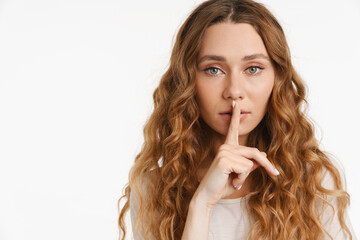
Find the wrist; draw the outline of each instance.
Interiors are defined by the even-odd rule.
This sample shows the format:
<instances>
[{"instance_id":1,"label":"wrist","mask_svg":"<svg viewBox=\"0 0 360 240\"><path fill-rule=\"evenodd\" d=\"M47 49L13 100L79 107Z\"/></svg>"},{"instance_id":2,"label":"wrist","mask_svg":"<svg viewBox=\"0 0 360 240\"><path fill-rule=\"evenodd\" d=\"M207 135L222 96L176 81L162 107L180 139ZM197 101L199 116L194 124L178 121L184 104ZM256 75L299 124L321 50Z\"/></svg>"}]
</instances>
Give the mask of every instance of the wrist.
<instances>
[{"instance_id":1,"label":"wrist","mask_svg":"<svg viewBox=\"0 0 360 240\"><path fill-rule=\"evenodd\" d=\"M204 203L200 198L193 197L190 203L186 221L182 237L181 240L190 240L194 239L201 240L207 240L209 233L209 226L213 208ZM201 227L199 227L199 223L201 223Z\"/></svg>"},{"instance_id":2,"label":"wrist","mask_svg":"<svg viewBox=\"0 0 360 240\"><path fill-rule=\"evenodd\" d=\"M192 198L190 203L189 208L194 208L198 209L200 208L211 216L211 214L215 205L208 202L205 198L201 196L196 192Z\"/></svg>"}]
</instances>

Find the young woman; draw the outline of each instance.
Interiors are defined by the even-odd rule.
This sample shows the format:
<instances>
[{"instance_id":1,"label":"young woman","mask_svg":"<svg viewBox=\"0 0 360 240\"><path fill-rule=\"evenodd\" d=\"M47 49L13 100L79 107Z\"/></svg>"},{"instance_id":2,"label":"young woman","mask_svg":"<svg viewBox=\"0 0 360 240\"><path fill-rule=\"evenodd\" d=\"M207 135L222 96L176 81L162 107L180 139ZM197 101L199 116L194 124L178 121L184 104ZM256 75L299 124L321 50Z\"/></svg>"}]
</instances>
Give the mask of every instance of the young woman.
<instances>
[{"instance_id":1,"label":"young woman","mask_svg":"<svg viewBox=\"0 0 360 240\"><path fill-rule=\"evenodd\" d=\"M172 53L170 66L153 95L154 110L144 129L145 142L132 167L124 196L127 200L119 215L119 226L125 239L126 231L124 221L125 214L130 207L133 230L135 239L287 239L355 239L346 211L349 201L349 194L343 190L343 180L339 170L325 153L320 150L314 135L313 127L301 109L306 102L304 84L294 70L284 32L276 19L263 5L249 0L209 0L197 7L184 23L179 31Z\"/></svg>"}]
</instances>

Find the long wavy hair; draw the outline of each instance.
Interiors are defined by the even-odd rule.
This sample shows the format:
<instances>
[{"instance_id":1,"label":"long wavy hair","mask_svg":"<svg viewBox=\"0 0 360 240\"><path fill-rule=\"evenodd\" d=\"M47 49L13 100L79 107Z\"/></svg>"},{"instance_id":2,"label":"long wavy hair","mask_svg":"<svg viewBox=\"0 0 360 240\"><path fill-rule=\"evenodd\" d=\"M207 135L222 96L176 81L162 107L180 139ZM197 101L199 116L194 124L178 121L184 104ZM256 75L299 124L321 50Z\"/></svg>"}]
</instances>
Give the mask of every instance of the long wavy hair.
<instances>
[{"instance_id":1,"label":"long wavy hair","mask_svg":"<svg viewBox=\"0 0 360 240\"><path fill-rule=\"evenodd\" d=\"M247 146L255 147L267 153L268 158L281 173L277 178L270 177L263 168L258 168L249 175L252 191L248 200L249 212L255 219L247 239L321 239L325 234L329 235L323 227L320 220L322 212L318 208L319 201L332 207L334 217L335 211L325 195L336 196L339 222L351 238L350 230L345 223L344 215L346 207L350 204L350 196L343 188L341 175L326 153L320 150L318 142L314 136L314 126L304 113L307 105L305 85L292 66L289 48L282 28L276 19L262 4L247 0L211 0L202 3L193 11L179 30L173 49L169 67L161 78L160 83L153 93L154 109L143 130L144 143L129 173L129 182L125 187L124 195L118 200L118 226L123 240L126 236L125 215L130 206L130 193L134 194L139 205L137 213L135 232L139 231L140 221L143 228L143 238L148 239L181 239L185 224L190 201L199 184L196 171L203 160L212 153L209 126L200 118L198 105L196 101L195 74L197 66L197 60L205 30L211 25L223 22L251 24L262 38L275 70L275 82L265 116L256 128L249 134ZM324 171L328 171L334 182L334 189L327 189L321 184ZM127 199L120 212L120 203L123 197Z\"/></svg>"}]
</instances>

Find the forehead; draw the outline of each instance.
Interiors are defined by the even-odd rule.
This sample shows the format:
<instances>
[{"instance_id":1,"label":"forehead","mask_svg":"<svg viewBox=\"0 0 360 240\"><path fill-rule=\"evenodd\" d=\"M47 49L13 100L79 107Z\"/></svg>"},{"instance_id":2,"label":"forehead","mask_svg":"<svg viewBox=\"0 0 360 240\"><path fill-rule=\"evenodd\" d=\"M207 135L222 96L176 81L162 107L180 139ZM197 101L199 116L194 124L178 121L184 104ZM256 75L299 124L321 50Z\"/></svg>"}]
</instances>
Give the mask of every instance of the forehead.
<instances>
[{"instance_id":1,"label":"forehead","mask_svg":"<svg viewBox=\"0 0 360 240\"><path fill-rule=\"evenodd\" d=\"M267 55L266 49L262 39L253 26L249 24L245 23L233 23L227 22L225 23L221 23L215 24L206 29L201 45L201 48L199 56L200 57L205 54L216 54L228 56L241 57L248 54L257 53L264 53L262 54Z\"/></svg>"}]
</instances>

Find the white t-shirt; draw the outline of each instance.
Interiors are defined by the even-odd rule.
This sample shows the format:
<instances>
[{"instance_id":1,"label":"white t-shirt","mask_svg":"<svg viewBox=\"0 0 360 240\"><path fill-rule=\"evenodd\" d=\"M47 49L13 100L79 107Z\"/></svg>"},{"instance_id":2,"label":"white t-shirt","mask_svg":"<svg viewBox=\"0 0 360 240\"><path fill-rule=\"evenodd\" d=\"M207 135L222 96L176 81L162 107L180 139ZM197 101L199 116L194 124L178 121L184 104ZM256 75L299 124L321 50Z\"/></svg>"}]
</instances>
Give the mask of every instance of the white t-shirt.
<instances>
[{"instance_id":1,"label":"white t-shirt","mask_svg":"<svg viewBox=\"0 0 360 240\"><path fill-rule=\"evenodd\" d=\"M209 233L209 240L233 240L246 239L253 222L254 222L253 218L247 213L246 206L248 199L247 195L245 197L234 199L220 199L219 201L215 206L210 220ZM323 226L326 230L333 238L335 240L345 240L350 238L347 236L346 231L341 229L341 227L335 211L334 220L331 223L332 209L327 209L331 211L326 211L322 220ZM352 228L349 218L346 213L345 219L348 227L349 227L353 237L353 240L357 239ZM326 234L325 239L330 239ZM336 211L336 204L335 209Z\"/></svg>"},{"instance_id":2,"label":"white t-shirt","mask_svg":"<svg viewBox=\"0 0 360 240\"><path fill-rule=\"evenodd\" d=\"M254 220L248 213L246 207L248 200L248 196L244 196L236 199L220 199L213 209L209 227L209 240L239 240L246 239ZM332 210L328 205L321 220L322 225L333 238L335 240L347 240L348 238L345 230L342 230L338 219L337 212L336 198L331 196L327 198L333 205L335 209L335 214L333 219L331 222ZM130 193L130 211L132 226L135 230L135 219L138 207L134 196ZM322 185L326 188L330 189L334 189L334 183L329 173L325 172ZM345 221L351 232L354 240L357 240L346 211L345 214ZM136 240L140 240L145 239L139 234L133 237ZM324 239L330 239L326 234Z\"/></svg>"}]
</instances>

